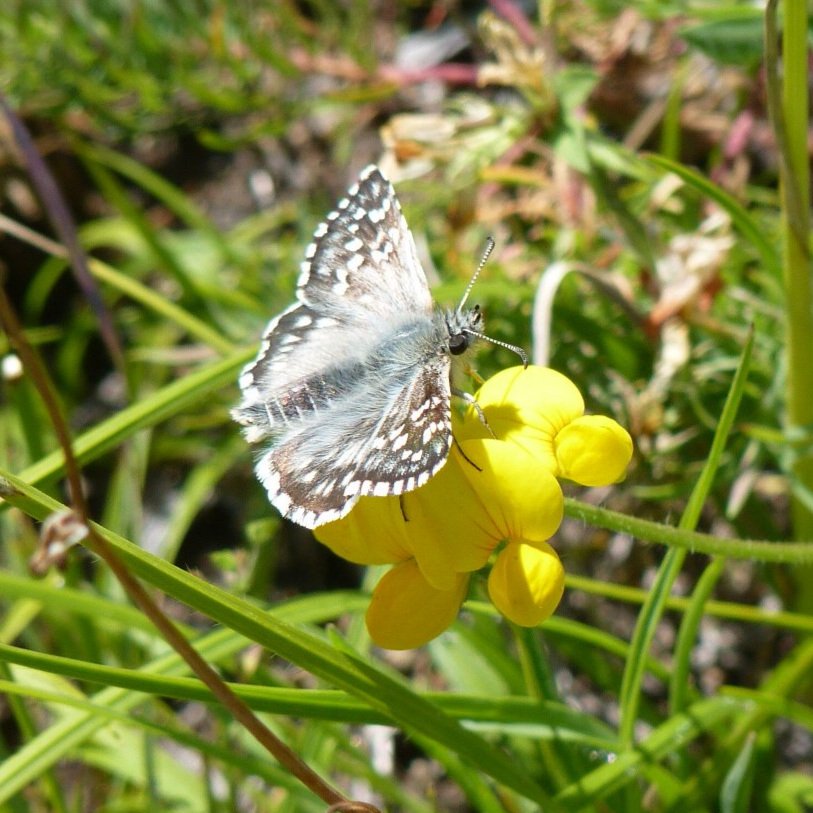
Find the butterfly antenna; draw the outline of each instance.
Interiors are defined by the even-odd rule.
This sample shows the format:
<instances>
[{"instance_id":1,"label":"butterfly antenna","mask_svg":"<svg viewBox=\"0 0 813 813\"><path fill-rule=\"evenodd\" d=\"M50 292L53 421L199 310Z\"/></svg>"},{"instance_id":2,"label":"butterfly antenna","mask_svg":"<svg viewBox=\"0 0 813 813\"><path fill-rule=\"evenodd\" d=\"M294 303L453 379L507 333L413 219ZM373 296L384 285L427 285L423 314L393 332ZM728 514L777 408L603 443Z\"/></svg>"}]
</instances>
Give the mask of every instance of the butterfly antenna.
<instances>
[{"instance_id":1,"label":"butterfly antenna","mask_svg":"<svg viewBox=\"0 0 813 813\"><path fill-rule=\"evenodd\" d=\"M489 236L486 242L486 246L477 267L466 288L456 312L458 316L460 316L470 293L478 277L493 251L495 247L495 240ZM500 340L492 338L482 333L464 327L463 332L469 335L473 336L509 350L518 355L522 361L523 367L527 368L528 364L528 356L522 348Z\"/></svg>"},{"instance_id":2,"label":"butterfly antenna","mask_svg":"<svg viewBox=\"0 0 813 813\"><path fill-rule=\"evenodd\" d=\"M525 351L521 348L515 345L493 338L481 333L468 329L464 329L464 332L495 345L502 347L513 352L521 358L524 368L528 368L528 357Z\"/></svg>"},{"instance_id":3,"label":"butterfly antenna","mask_svg":"<svg viewBox=\"0 0 813 813\"><path fill-rule=\"evenodd\" d=\"M486 246L477 267L468 284L457 308L456 313L460 315L472 289L482 270L493 251L495 247L495 241L490 235L486 242Z\"/></svg>"}]
</instances>

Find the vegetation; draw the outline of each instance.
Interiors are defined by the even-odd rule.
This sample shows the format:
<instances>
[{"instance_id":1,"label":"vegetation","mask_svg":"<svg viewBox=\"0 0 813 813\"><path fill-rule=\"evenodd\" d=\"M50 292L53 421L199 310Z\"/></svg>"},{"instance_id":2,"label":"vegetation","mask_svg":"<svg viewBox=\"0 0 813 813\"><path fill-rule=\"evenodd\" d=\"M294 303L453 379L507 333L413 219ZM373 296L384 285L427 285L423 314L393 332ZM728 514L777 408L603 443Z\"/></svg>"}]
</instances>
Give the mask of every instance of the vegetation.
<instances>
[{"instance_id":1,"label":"vegetation","mask_svg":"<svg viewBox=\"0 0 813 813\"><path fill-rule=\"evenodd\" d=\"M813 807L813 619L813 343L809 211L808 18L801 0L758 8L733 2L569 0L530 7L506 0L475 10L469 4L56 2L11 0L0 9L0 86L6 102L0 247L2 392L0 421L0 811L287 811L352 810L431 811L805 811ZM632 436L636 451L625 481L604 489L569 488L565 522L552 542L569 575L557 614L532 630L511 626L487 604L481 576L451 629L420 650L394 653L374 648L362 622L378 569L357 570L275 515L253 476L250 453L228 413L238 399L237 378L267 320L290 302L301 258L314 228L362 167L373 160L393 177L440 303L459 298L490 234L498 245L475 290L492 335L521 346L577 383L590 412L612 415ZM484 379L516 361L509 350L485 346L477 361ZM69 428L75 462L60 447Z\"/></svg>"}]
</instances>

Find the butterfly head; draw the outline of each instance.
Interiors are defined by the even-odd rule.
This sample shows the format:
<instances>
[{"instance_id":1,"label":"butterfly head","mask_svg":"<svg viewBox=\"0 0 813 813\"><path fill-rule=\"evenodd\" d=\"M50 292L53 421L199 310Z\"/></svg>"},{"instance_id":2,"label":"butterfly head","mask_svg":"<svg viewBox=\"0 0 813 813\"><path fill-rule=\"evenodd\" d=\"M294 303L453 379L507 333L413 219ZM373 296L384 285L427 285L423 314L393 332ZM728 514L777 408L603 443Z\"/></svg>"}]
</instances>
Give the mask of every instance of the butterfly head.
<instances>
[{"instance_id":1,"label":"butterfly head","mask_svg":"<svg viewBox=\"0 0 813 813\"><path fill-rule=\"evenodd\" d=\"M479 304L466 311L458 310L446 313L446 324L448 332L448 349L450 354L456 356L461 355L469 349L473 341L481 336L479 329L482 323L482 315Z\"/></svg>"},{"instance_id":2,"label":"butterfly head","mask_svg":"<svg viewBox=\"0 0 813 813\"><path fill-rule=\"evenodd\" d=\"M446 320L449 336L449 352L453 355L460 355L466 352L475 340L481 339L505 348L517 354L521 358L524 367L528 367L528 359L526 354L520 347L489 337L482 333L482 315L479 304L465 311L464 306L478 277L494 248L495 242L490 236L482 257L466 288L459 304L455 311L448 314Z\"/></svg>"},{"instance_id":3,"label":"butterfly head","mask_svg":"<svg viewBox=\"0 0 813 813\"><path fill-rule=\"evenodd\" d=\"M446 325L448 332L448 350L451 355L458 356L464 354L476 340L483 340L510 350L520 357L526 368L528 364L527 356L521 348L488 336L481 332L483 319L479 304L465 311L459 308L446 314Z\"/></svg>"}]
</instances>

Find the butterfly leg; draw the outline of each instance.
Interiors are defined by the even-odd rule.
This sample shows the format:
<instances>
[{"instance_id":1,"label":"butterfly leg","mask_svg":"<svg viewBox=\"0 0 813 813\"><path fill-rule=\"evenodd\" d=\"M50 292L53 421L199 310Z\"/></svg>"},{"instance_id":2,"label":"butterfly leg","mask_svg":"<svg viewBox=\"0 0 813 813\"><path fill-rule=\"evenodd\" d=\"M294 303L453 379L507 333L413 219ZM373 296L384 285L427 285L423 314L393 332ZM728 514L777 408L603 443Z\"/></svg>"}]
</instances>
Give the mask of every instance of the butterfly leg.
<instances>
[{"instance_id":1,"label":"butterfly leg","mask_svg":"<svg viewBox=\"0 0 813 813\"><path fill-rule=\"evenodd\" d=\"M496 439L496 436L490 426L482 409L474 397L474 396L467 392L456 389L452 389L452 394L461 399L474 408L481 422L488 430L492 437Z\"/></svg>"},{"instance_id":2,"label":"butterfly leg","mask_svg":"<svg viewBox=\"0 0 813 813\"><path fill-rule=\"evenodd\" d=\"M465 460L478 471L482 471L482 468L473 461L468 457L460 444L453 435L453 441L458 451Z\"/></svg>"}]
</instances>

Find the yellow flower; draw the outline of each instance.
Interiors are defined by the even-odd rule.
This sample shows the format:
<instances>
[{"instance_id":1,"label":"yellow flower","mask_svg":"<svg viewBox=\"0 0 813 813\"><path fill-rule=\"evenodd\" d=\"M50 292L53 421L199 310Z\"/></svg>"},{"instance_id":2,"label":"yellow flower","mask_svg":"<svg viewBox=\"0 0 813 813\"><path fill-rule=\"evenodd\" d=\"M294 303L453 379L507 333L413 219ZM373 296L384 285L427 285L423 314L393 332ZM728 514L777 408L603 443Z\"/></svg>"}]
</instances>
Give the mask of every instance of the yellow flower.
<instances>
[{"instance_id":1,"label":"yellow flower","mask_svg":"<svg viewBox=\"0 0 813 813\"><path fill-rule=\"evenodd\" d=\"M531 366L526 369L516 367L503 370L484 383L475 398L487 419L489 426L496 436L519 446L548 466L554 476L570 479L587 486L609 485L622 477L631 459L633 447L629 434L615 421L604 416L585 416L583 399L574 384L563 375L549 368ZM475 410L469 407L465 423L468 437L488 437L488 429L479 421Z\"/></svg>"},{"instance_id":2,"label":"yellow flower","mask_svg":"<svg viewBox=\"0 0 813 813\"><path fill-rule=\"evenodd\" d=\"M397 564L386 573L375 587L365 618L368 631L378 646L391 649L405 649L418 647L440 634L453 622L466 595L469 578L467 574L456 574L454 587L447 590L439 590L428 583L421 573L414 558Z\"/></svg>"},{"instance_id":3,"label":"yellow flower","mask_svg":"<svg viewBox=\"0 0 813 813\"><path fill-rule=\"evenodd\" d=\"M376 498L366 497L343 519L321 526L314 532L317 539L342 558L358 564L371 565L396 563L411 557L406 536L401 506L397 497Z\"/></svg>"},{"instance_id":4,"label":"yellow flower","mask_svg":"<svg viewBox=\"0 0 813 813\"><path fill-rule=\"evenodd\" d=\"M376 586L366 617L367 628L376 644L391 649L414 648L438 636L454 619L467 591L468 574L483 567L501 542L510 537L542 542L556 531L563 515L563 496L557 480L525 452L509 444L489 438L462 441L462 451L454 448L445 467L425 486L400 498L363 498L347 517L316 529L317 538L341 556L360 563L377 564L388 561L395 565Z\"/></svg>"},{"instance_id":5,"label":"yellow flower","mask_svg":"<svg viewBox=\"0 0 813 813\"><path fill-rule=\"evenodd\" d=\"M558 432L555 441L556 456L559 467L559 476L567 478L586 486L599 486L611 484L622 478L632 454L632 441L628 433L613 420L602 415L592 415L578 417Z\"/></svg>"},{"instance_id":6,"label":"yellow flower","mask_svg":"<svg viewBox=\"0 0 813 813\"><path fill-rule=\"evenodd\" d=\"M489 592L495 606L512 621L525 626L538 624L554 611L563 593L564 570L547 540L556 532L563 515L563 496L556 477L567 477L588 485L608 484L620 478L632 454L630 436L610 418L585 417L581 394L567 378L549 369L531 367L506 370L486 382L475 397L489 423L484 425L473 408L461 420L453 419L455 443L445 466L426 486L399 497L366 497L343 519L316 529L316 537L342 557L363 564L393 563L376 588L365 620L374 642L388 648L412 648L431 640L452 622L468 588L468 574L485 566L502 543L508 541L496 557L489 580Z\"/></svg>"},{"instance_id":7,"label":"yellow flower","mask_svg":"<svg viewBox=\"0 0 813 813\"><path fill-rule=\"evenodd\" d=\"M558 557L552 547L545 542L534 545L516 541L510 541L499 553L488 577L488 591L492 602L501 613L516 624L523 626L535 626L550 616L558 605L564 591L564 570Z\"/></svg>"},{"instance_id":8,"label":"yellow flower","mask_svg":"<svg viewBox=\"0 0 813 813\"><path fill-rule=\"evenodd\" d=\"M497 545L508 537L540 541L548 539L557 530L563 515L563 496L557 480L530 455L513 445L491 438L460 441L460 447L453 450L445 467L423 488L404 496L403 505L407 521L403 524L408 548L427 580L437 588L448 589L454 584L454 573L476 571L485 565Z\"/></svg>"}]
</instances>

